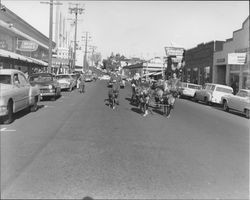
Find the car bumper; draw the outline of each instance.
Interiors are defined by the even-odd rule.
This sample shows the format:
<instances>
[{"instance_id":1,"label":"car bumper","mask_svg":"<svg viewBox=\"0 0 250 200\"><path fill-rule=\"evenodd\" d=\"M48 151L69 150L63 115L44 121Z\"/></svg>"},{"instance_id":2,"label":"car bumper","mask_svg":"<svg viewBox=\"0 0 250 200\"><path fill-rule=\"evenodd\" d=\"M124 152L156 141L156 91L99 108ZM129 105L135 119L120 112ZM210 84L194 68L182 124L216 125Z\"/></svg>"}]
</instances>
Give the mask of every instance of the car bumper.
<instances>
[{"instance_id":1,"label":"car bumper","mask_svg":"<svg viewBox=\"0 0 250 200\"><path fill-rule=\"evenodd\" d=\"M56 94L56 93L55 89L43 89L45 90L40 90L40 95L41 97L50 96L55 96Z\"/></svg>"},{"instance_id":2,"label":"car bumper","mask_svg":"<svg viewBox=\"0 0 250 200\"><path fill-rule=\"evenodd\" d=\"M7 106L0 106L0 116L6 116L8 113Z\"/></svg>"}]
</instances>

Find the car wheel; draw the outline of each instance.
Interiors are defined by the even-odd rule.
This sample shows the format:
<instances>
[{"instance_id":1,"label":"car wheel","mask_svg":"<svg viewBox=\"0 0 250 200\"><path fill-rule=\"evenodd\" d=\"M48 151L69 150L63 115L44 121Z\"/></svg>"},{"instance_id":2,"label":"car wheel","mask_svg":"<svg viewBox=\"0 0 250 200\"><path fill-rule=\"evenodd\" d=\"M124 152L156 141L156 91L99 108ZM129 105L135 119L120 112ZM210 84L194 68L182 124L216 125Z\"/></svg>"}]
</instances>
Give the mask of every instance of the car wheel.
<instances>
[{"instance_id":1,"label":"car wheel","mask_svg":"<svg viewBox=\"0 0 250 200\"><path fill-rule=\"evenodd\" d=\"M11 101L9 101L7 107L8 113L4 121L2 122L5 124L9 124L13 122L13 102Z\"/></svg>"},{"instance_id":2,"label":"car wheel","mask_svg":"<svg viewBox=\"0 0 250 200\"><path fill-rule=\"evenodd\" d=\"M197 95L195 93L193 98L195 102L198 102Z\"/></svg>"},{"instance_id":3,"label":"car wheel","mask_svg":"<svg viewBox=\"0 0 250 200\"><path fill-rule=\"evenodd\" d=\"M209 102L207 97L205 97L204 100L205 104L208 105L209 105Z\"/></svg>"},{"instance_id":4,"label":"car wheel","mask_svg":"<svg viewBox=\"0 0 250 200\"><path fill-rule=\"evenodd\" d=\"M33 112L37 111L38 107L38 97L36 96L34 100L34 104L30 107L30 111Z\"/></svg>"},{"instance_id":5,"label":"car wheel","mask_svg":"<svg viewBox=\"0 0 250 200\"><path fill-rule=\"evenodd\" d=\"M224 111L228 111L229 110L228 106L227 101L224 101L223 104L223 109Z\"/></svg>"},{"instance_id":6,"label":"car wheel","mask_svg":"<svg viewBox=\"0 0 250 200\"><path fill-rule=\"evenodd\" d=\"M56 93L55 95L51 97L51 100L54 101L56 100Z\"/></svg>"},{"instance_id":7,"label":"car wheel","mask_svg":"<svg viewBox=\"0 0 250 200\"><path fill-rule=\"evenodd\" d=\"M249 109L245 109L245 115L248 120L250 117L250 110Z\"/></svg>"}]
</instances>

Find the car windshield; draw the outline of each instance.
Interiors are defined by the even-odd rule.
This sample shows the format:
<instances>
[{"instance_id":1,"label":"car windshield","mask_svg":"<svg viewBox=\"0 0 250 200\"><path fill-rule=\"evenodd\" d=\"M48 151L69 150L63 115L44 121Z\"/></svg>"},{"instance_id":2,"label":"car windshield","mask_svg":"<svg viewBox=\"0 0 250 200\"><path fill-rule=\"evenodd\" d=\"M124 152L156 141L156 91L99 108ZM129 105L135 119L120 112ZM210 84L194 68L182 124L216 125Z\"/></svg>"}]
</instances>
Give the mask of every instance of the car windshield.
<instances>
[{"instance_id":1,"label":"car windshield","mask_svg":"<svg viewBox=\"0 0 250 200\"><path fill-rule=\"evenodd\" d=\"M221 92L228 93L232 93L233 92L232 89L228 88L220 87L218 87L217 86L216 91Z\"/></svg>"},{"instance_id":2,"label":"car windshield","mask_svg":"<svg viewBox=\"0 0 250 200\"><path fill-rule=\"evenodd\" d=\"M193 89L201 89L201 86L189 84L188 87L188 88Z\"/></svg>"},{"instance_id":3,"label":"car windshield","mask_svg":"<svg viewBox=\"0 0 250 200\"><path fill-rule=\"evenodd\" d=\"M61 79L65 78L69 79L71 77L68 75L57 75L56 77L57 79Z\"/></svg>"},{"instance_id":4,"label":"car windshield","mask_svg":"<svg viewBox=\"0 0 250 200\"><path fill-rule=\"evenodd\" d=\"M182 88L183 87L187 87L187 83L181 83Z\"/></svg>"},{"instance_id":5,"label":"car windshield","mask_svg":"<svg viewBox=\"0 0 250 200\"><path fill-rule=\"evenodd\" d=\"M11 75L9 75L1 74L0 77L0 83L7 84L11 84Z\"/></svg>"},{"instance_id":6,"label":"car windshield","mask_svg":"<svg viewBox=\"0 0 250 200\"><path fill-rule=\"evenodd\" d=\"M247 91L240 90L237 94L237 96L244 97L250 97L250 90L249 92Z\"/></svg>"},{"instance_id":7,"label":"car windshield","mask_svg":"<svg viewBox=\"0 0 250 200\"><path fill-rule=\"evenodd\" d=\"M53 76L49 74L34 74L36 75L31 75L29 79L29 81L30 81L33 82L31 81L39 82L48 81L52 81L53 80Z\"/></svg>"}]
</instances>

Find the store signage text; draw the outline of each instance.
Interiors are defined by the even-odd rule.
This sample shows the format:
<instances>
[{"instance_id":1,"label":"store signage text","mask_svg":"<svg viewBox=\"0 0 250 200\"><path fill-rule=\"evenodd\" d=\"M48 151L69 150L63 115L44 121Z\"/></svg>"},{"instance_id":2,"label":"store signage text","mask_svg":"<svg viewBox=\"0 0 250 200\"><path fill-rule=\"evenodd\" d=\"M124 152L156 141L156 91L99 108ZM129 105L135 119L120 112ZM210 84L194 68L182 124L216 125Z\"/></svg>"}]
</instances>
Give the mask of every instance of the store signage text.
<instances>
[{"instance_id":1,"label":"store signage text","mask_svg":"<svg viewBox=\"0 0 250 200\"><path fill-rule=\"evenodd\" d=\"M246 62L246 53L229 53L228 56L228 64L235 65L244 65Z\"/></svg>"},{"instance_id":2,"label":"store signage text","mask_svg":"<svg viewBox=\"0 0 250 200\"><path fill-rule=\"evenodd\" d=\"M24 40L20 41L18 41L18 45L17 50L21 51L25 51L32 52L37 50L38 46L38 44L32 41Z\"/></svg>"}]
</instances>

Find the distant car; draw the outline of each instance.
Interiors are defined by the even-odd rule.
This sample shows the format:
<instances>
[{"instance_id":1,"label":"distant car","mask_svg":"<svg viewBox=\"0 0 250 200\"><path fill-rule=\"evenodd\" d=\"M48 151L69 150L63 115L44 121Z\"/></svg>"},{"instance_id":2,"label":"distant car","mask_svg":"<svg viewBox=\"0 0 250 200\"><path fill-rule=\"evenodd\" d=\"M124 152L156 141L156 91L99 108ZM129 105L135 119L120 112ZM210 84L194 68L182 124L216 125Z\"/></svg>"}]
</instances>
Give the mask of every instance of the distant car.
<instances>
[{"instance_id":1,"label":"distant car","mask_svg":"<svg viewBox=\"0 0 250 200\"><path fill-rule=\"evenodd\" d=\"M110 78L110 76L108 75L104 75L99 78L101 80L109 80Z\"/></svg>"},{"instance_id":2,"label":"distant car","mask_svg":"<svg viewBox=\"0 0 250 200\"><path fill-rule=\"evenodd\" d=\"M41 100L42 99L45 97L50 97L50 99L54 101L57 98L61 96L61 89L59 84L55 77L50 73L34 73L36 74L31 74L29 77L29 81L31 85L35 85L39 87L41 96Z\"/></svg>"},{"instance_id":3,"label":"distant car","mask_svg":"<svg viewBox=\"0 0 250 200\"><path fill-rule=\"evenodd\" d=\"M73 88L75 88L77 84L77 80L80 76L78 78L78 75L73 73L74 74L69 74L69 77L70 75L73 80Z\"/></svg>"},{"instance_id":4,"label":"distant car","mask_svg":"<svg viewBox=\"0 0 250 200\"><path fill-rule=\"evenodd\" d=\"M229 111L229 109L235 110L245 114L246 118L250 119L250 90L244 89L240 89L236 95L226 95L222 97L223 107L223 108L225 111Z\"/></svg>"},{"instance_id":5,"label":"distant car","mask_svg":"<svg viewBox=\"0 0 250 200\"><path fill-rule=\"evenodd\" d=\"M89 82L93 81L93 76L90 74L86 74L85 77L85 82Z\"/></svg>"},{"instance_id":6,"label":"distant car","mask_svg":"<svg viewBox=\"0 0 250 200\"><path fill-rule=\"evenodd\" d=\"M209 105L213 104L213 103L222 105L222 96L227 95L233 95L233 88L225 85L210 83L206 83L203 88L204 89L198 90L196 91L194 95L194 100L197 101L202 101Z\"/></svg>"},{"instance_id":7,"label":"distant car","mask_svg":"<svg viewBox=\"0 0 250 200\"><path fill-rule=\"evenodd\" d=\"M122 78L120 82L120 88L125 88L126 82L126 78Z\"/></svg>"},{"instance_id":8,"label":"distant car","mask_svg":"<svg viewBox=\"0 0 250 200\"><path fill-rule=\"evenodd\" d=\"M195 92L198 90L202 89L202 86L197 84L190 83L184 82L181 83L180 95L182 98L185 97L190 98L194 97Z\"/></svg>"},{"instance_id":9,"label":"distant car","mask_svg":"<svg viewBox=\"0 0 250 200\"><path fill-rule=\"evenodd\" d=\"M56 78L61 88L61 90L65 90L72 91L73 89L76 85L75 81L71 75L67 74L58 74L60 75L56 75Z\"/></svg>"},{"instance_id":10,"label":"distant car","mask_svg":"<svg viewBox=\"0 0 250 200\"><path fill-rule=\"evenodd\" d=\"M37 103L40 101L40 91L38 87L36 86L32 86L28 81L25 76L25 74L18 70L12 69L0 69L0 117L4 124L8 124L12 122L13 120L14 113L15 113L24 109L29 108L30 108L30 111L36 111L38 107Z\"/></svg>"}]
</instances>

